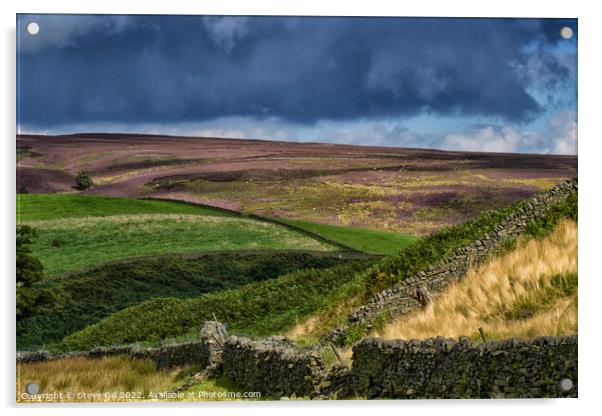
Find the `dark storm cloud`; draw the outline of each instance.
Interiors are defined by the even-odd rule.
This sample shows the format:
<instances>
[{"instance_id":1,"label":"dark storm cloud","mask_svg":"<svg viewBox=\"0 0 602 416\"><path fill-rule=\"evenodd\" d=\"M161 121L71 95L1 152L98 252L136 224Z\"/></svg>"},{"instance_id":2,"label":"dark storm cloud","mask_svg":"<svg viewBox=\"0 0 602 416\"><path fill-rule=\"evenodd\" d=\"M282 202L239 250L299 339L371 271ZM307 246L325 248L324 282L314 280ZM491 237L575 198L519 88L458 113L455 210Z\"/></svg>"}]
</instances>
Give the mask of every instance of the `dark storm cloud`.
<instances>
[{"instance_id":1,"label":"dark storm cloud","mask_svg":"<svg viewBox=\"0 0 602 416\"><path fill-rule=\"evenodd\" d=\"M528 120L543 110L529 92L538 78L561 83L569 77L567 70L549 50L558 42L560 27L568 23L576 30L576 21L536 20L352 18L137 16L38 16L22 15L19 36L19 115L21 124L43 127L65 124L108 121L127 123L201 121L230 116L277 117L291 122L312 123L322 119L345 120L363 117L411 116L421 113L494 116L517 122ZM24 25L34 20L40 23L40 33L35 36L26 35Z\"/></svg>"}]
</instances>

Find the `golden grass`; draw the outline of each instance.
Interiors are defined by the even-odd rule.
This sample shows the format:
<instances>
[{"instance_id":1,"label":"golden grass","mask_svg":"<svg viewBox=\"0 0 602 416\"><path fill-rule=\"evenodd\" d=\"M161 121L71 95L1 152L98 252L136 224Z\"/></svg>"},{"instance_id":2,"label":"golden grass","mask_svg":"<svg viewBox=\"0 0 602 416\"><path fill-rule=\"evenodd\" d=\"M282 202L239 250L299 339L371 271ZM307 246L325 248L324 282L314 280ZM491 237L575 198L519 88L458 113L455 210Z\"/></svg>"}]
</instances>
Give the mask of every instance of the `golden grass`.
<instances>
[{"instance_id":1,"label":"golden grass","mask_svg":"<svg viewBox=\"0 0 602 416\"><path fill-rule=\"evenodd\" d=\"M179 369L168 372L162 371L156 371L154 363L149 360L133 360L123 356L95 358L76 357L38 363L24 364L17 364L17 402L80 402L133 401L119 395L111 399L111 393L139 392L143 399L139 398L137 394L130 395L135 401L144 400L149 397L149 392L160 392L169 391L182 382L177 380ZM28 383L35 383L39 385L39 395L57 393L62 393L62 398L48 400L48 396L31 399L22 396Z\"/></svg>"},{"instance_id":2,"label":"golden grass","mask_svg":"<svg viewBox=\"0 0 602 416\"><path fill-rule=\"evenodd\" d=\"M313 332L319 324L320 320L318 316L311 316L306 320L293 326L286 334L287 338L295 340L299 339L303 337L307 336Z\"/></svg>"},{"instance_id":3,"label":"golden grass","mask_svg":"<svg viewBox=\"0 0 602 416\"><path fill-rule=\"evenodd\" d=\"M577 223L567 220L560 223L547 238L518 242L516 249L508 253L492 259L480 267L469 272L465 278L455 283L424 310L417 311L404 316L385 326L379 335L387 339L420 339L437 336L456 338L462 335L478 338L478 328L482 327L490 338L497 339L516 336L528 338L545 335L565 335L577 333L577 292L576 287L577 265Z\"/></svg>"},{"instance_id":4,"label":"golden grass","mask_svg":"<svg viewBox=\"0 0 602 416\"><path fill-rule=\"evenodd\" d=\"M22 222L35 228L56 229L82 227L93 227L105 224L125 224L154 223L164 221L189 222L193 223L214 224L220 225L232 223L244 223L253 225L259 228L274 228L278 229L280 226L270 223L244 218L190 214L182 214L161 213L157 214L134 214L105 216L101 217L96 216L72 218L66 218L47 220Z\"/></svg>"},{"instance_id":5,"label":"golden grass","mask_svg":"<svg viewBox=\"0 0 602 416\"><path fill-rule=\"evenodd\" d=\"M333 326L333 322L339 322L341 317L349 315L360 302L359 294L354 296L344 299L337 303L335 307L326 311L322 311L309 317L293 326L285 333L286 337L299 343L311 343L315 342Z\"/></svg>"},{"instance_id":6,"label":"golden grass","mask_svg":"<svg viewBox=\"0 0 602 416\"><path fill-rule=\"evenodd\" d=\"M224 376L200 382L179 393L174 392L175 388L182 385L197 369L193 366L167 371L157 371L153 362L149 360L136 360L123 356L96 358L79 357L67 358L39 363L25 364L17 364L17 403L92 402L207 401L240 400L261 400L261 394L254 392L247 394ZM37 396L28 396L24 394L28 383L36 383L40 387Z\"/></svg>"},{"instance_id":7,"label":"golden grass","mask_svg":"<svg viewBox=\"0 0 602 416\"><path fill-rule=\"evenodd\" d=\"M506 183L513 185L523 185L536 187L540 189L546 189L550 188L562 180L559 178L552 177L550 178L507 178L503 180Z\"/></svg>"}]
</instances>

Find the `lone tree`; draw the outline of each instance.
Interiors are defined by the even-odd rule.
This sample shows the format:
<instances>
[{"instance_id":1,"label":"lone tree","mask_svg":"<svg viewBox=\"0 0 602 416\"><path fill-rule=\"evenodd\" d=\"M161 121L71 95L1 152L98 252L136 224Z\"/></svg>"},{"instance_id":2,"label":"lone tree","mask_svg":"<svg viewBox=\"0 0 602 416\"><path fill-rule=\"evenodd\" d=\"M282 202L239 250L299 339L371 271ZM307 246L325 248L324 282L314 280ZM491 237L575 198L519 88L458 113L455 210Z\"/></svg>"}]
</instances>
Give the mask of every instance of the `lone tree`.
<instances>
[{"instance_id":1,"label":"lone tree","mask_svg":"<svg viewBox=\"0 0 602 416\"><path fill-rule=\"evenodd\" d=\"M94 184L90 175L87 171L81 171L76 175L75 179L77 187L77 189L81 190L85 190L89 188Z\"/></svg>"},{"instance_id":2,"label":"lone tree","mask_svg":"<svg viewBox=\"0 0 602 416\"><path fill-rule=\"evenodd\" d=\"M31 254L30 244L32 244L35 231L30 226L24 225L18 225L16 233L16 312L17 321L39 313L41 308L53 305L56 299L49 290L36 287L35 283L41 281L43 277L43 266L40 261Z\"/></svg>"}]
</instances>

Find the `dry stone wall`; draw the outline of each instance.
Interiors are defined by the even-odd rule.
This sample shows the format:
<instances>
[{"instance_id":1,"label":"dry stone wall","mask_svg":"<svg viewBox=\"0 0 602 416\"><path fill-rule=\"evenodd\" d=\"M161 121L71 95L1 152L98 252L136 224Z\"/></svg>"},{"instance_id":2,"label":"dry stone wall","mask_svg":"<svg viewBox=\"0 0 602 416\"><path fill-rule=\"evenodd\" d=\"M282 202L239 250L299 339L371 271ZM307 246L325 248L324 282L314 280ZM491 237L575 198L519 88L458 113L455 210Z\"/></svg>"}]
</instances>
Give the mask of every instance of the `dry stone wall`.
<instances>
[{"instance_id":1,"label":"dry stone wall","mask_svg":"<svg viewBox=\"0 0 602 416\"><path fill-rule=\"evenodd\" d=\"M240 387L250 391L260 391L264 396L273 397L312 397L317 394L324 369L324 363L319 351L301 351L292 344L281 337L275 337L260 341L255 341L244 338L230 337L225 345L222 357L223 372L231 380Z\"/></svg>"},{"instance_id":2,"label":"dry stone wall","mask_svg":"<svg viewBox=\"0 0 602 416\"><path fill-rule=\"evenodd\" d=\"M204 368L210 364L211 356L209 349L210 345L203 342L196 341L170 346L164 346L159 348L135 350L130 353L130 356L135 359L149 359L154 361L157 369L160 370L176 367L181 367L187 365L198 365Z\"/></svg>"},{"instance_id":3,"label":"dry stone wall","mask_svg":"<svg viewBox=\"0 0 602 416\"><path fill-rule=\"evenodd\" d=\"M561 337L542 337L531 340L514 339L481 343L474 342L465 337L458 341L442 338L409 341L366 338L353 346L353 361L350 367L340 362L326 369L321 347L303 351L283 337L255 340L227 335L218 329L220 324L207 323L200 341L149 349L140 349L133 346L105 348L98 348L89 352L57 355L41 352L19 355L16 361L24 363L37 362L73 356L101 357L111 355L129 354L133 358L154 360L158 369L194 364L205 368L178 391L204 379L223 373L242 390L260 392L267 398L295 397L316 399L373 398L407 399L434 398L512 398L535 397L577 397L578 391L577 381L578 345L577 336ZM568 389L563 389L564 381L570 380Z\"/></svg>"},{"instance_id":4,"label":"dry stone wall","mask_svg":"<svg viewBox=\"0 0 602 416\"><path fill-rule=\"evenodd\" d=\"M528 200L524 207L507 217L491 232L486 234L480 239L467 246L460 248L427 270L419 272L415 275L375 295L364 305L353 312L348 318L346 323L332 331L325 339L329 342L342 343L349 325L365 324L370 328L371 322L385 311L389 318L402 315L423 306L422 292L432 295L440 294L453 282L465 276L469 269L482 263L492 251L499 247L503 241L515 238L524 232L530 221L545 216L547 211L557 203L564 200L578 189L577 177L554 186L547 192L539 194Z\"/></svg>"},{"instance_id":5,"label":"dry stone wall","mask_svg":"<svg viewBox=\"0 0 602 416\"><path fill-rule=\"evenodd\" d=\"M531 340L521 340L515 339L477 343L464 338L459 341L441 338L418 341L385 341L381 339L368 338L356 344L353 349L353 366L348 377L352 381L354 394L369 398L400 398L405 399L428 398L514 398L537 397L577 397L578 391L577 382L578 336L563 337L542 337Z\"/></svg>"},{"instance_id":6,"label":"dry stone wall","mask_svg":"<svg viewBox=\"0 0 602 416\"><path fill-rule=\"evenodd\" d=\"M24 353L17 353L16 362L21 363L32 363L66 358L75 357L82 357L99 358L108 356L127 355L134 359L151 359L159 370L188 365L197 365L203 367L214 366L221 362L222 345L220 345L220 338L225 339L226 334L223 325L217 322L207 321L200 332L200 339L196 341L163 346L156 348L140 348L137 344L121 346L103 347L98 347L86 352L71 352L63 354L53 354L47 351L40 351Z\"/></svg>"}]
</instances>

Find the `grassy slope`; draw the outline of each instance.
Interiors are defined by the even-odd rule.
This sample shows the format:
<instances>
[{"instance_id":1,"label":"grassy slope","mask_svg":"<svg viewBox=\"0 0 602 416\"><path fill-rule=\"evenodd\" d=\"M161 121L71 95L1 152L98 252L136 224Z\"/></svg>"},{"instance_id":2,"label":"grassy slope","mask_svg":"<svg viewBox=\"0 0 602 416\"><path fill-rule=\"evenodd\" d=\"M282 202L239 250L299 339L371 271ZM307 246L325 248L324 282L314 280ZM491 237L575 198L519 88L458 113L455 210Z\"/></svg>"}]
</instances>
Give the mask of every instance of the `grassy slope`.
<instances>
[{"instance_id":1,"label":"grassy slope","mask_svg":"<svg viewBox=\"0 0 602 416\"><path fill-rule=\"evenodd\" d=\"M348 261L336 255L313 255L308 253L280 252L260 253L218 253L191 258L166 256L152 259L144 259L104 265L97 268L61 278L48 280L42 284L57 295L59 303L35 316L19 322L17 326L17 349L34 349L38 346L59 341L67 335L118 311L154 297L168 297L189 298L204 293L238 287L250 283L273 278L298 270L311 267L324 268Z\"/></svg>"},{"instance_id":2,"label":"grassy slope","mask_svg":"<svg viewBox=\"0 0 602 416\"><path fill-rule=\"evenodd\" d=\"M577 224L569 220L562 220L551 234L545 237L521 240L513 250L495 257L476 269L470 271L466 277L452 286L426 309L414 312L386 325L380 332L386 339L419 339L440 336L456 338L463 335L479 338L478 328L482 326L490 339L502 339L514 336L526 338L551 335L568 335L577 333Z\"/></svg>"},{"instance_id":3,"label":"grassy slope","mask_svg":"<svg viewBox=\"0 0 602 416\"><path fill-rule=\"evenodd\" d=\"M49 220L79 217L101 217L115 215L154 214L191 214L217 216L231 216L231 214L220 210L167 201L118 198L99 196L92 196L61 194L17 194L17 222Z\"/></svg>"},{"instance_id":4,"label":"grassy slope","mask_svg":"<svg viewBox=\"0 0 602 416\"><path fill-rule=\"evenodd\" d=\"M446 228L410 246L397 256L388 256L375 267L368 271L370 286L366 286L366 292L371 295L395 283L402 281L418 272L427 268L455 250L471 243L485 234L492 231L505 217L524 206L527 201L522 201L500 209L490 211L473 220L457 226ZM551 209L545 217L530 223L526 233L533 236L546 235L552 230L561 218L569 218L577 220L577 192Z\"/></svg>"},{"instance_id":5,"label":"grassy slope","mask_svg":"<svg viewBox=\"0 0 602 416\"><path fill-rule=\"evenodd\" d=\"M296 324L310 317L320 316L313 336L319 336L341 323L352 309L362 304L375 293L391 284L402 280L429 266L454 250L471 242L490 231L504 218L525 204L521 202L499 210L489 212L470 222L447 229L419 241L396 255L387 257L379 261L365 261L354 266L350 264L316 272L303 271L269 281L256 283L240 289L222 292L216 292L183 302L172 299L157 299L119 312L66 338L62 347L68 349L83 349L95 346L136 341L158 341L165 338L179 336L194 330L215 311L218 318L236 330L250 334L264 335L286 331ZM549 212L547 216L531 224L529 233L533 235L544 234L554 227L560 218L567 217L577 219L577 193ZM352 342L354 336L362 336L363 331L358 331L347 341Z\"/></svg>"},{"instance_id":6,"label":"grassy slope","mask_svg":"<svg viewBox=\"0 0 602 416\"><path fill-rule=\"evenodd\" d=\"M419 237L400 234L396 233L357 227L344 227L310 222L297 220L290 220L278 218L278 221L294 225L322 236L328 239L345 245L357 250L373 254L394 254L417 241Z\"/></svg>"},{"instance_id":7,"label":"grassy slope","mask_svg":"<svg viewBox=\"0 0 602 416\"><path fill-rule=\"evenodd\" d=\"M276 278L255 283L236 289L209 293L196 298L183 300L172 298L154 299L116 313L97 323L67 337L59 348L69 350L83 350L99 345L108 345L144 341L155 343L164 339L185 335L189 333L196 334L199 326L215 314L217 319L227 323L230 331L256 335L266 335L276 333L297 323L316 311L336 303L348 295L341 287L357 273L376 260L365 259L353 261L326 269L315 269L303 270Z\"/></svg>"},{"instance_id":8,"label":"grassy slope","mask_svg":"<svg viewBox=\"0 0 602 416\"><path fill-rule=\"evenodd\" d=\"M202 251L258 249L333 250L330 246L279 225L241 218L221 210L167 201L56 194L49 195L19 194L17 198L17 217L19 222L32 225L39 232L33 248L34 254L39 257L45 267L45 275L54 275L129 257Z\"/></svg>"},{"instance_id":9,"label":"grassy slope","mask_svg":"<svg viewBox=\"0 0 602 416\"><path fill-rule=\"evenodd\" d=\"M209 207L186 204L176 202L157 200L145 200L96 196L57 194L17 194L17 217L19 222L54 220L65 218L90 217L103 217L115 215L152 214L182 214L216 216L236 216L229 212ZM277 218L278 222L293 225L319 235L325 238L348 246L360 251L375 254L393 254L416 241L418 237L389 232L356 227L343 227L297 220L292 220Z\"/></svg>"},{"instance_id":10,"label":"grassy slope","mask_svg":"<svg viewBox=\"0 0 602 416\"><path fill-rule=\"evenodd\" d=\"M527 202L524 201L499 210L491 211L472 221L458 226L448 228L424 239L409 247L397 256L389 256L357 275L348 284L356 295L354 303L349 301L346 308L341 308L336 305L322 313L315 314L310 317L311 329L303 335L311 340L319 338L338 325L344 322L348 314L354 308L363 304L376 293L380 292L384 288L412 276L417 272L426 269L449 253L481 237L484 233L489 231L507 215L521 208ZM578 197L577 192L573 192L568 198L551 208L544 217L531 221L523 235L527 237L544 237L550 234L557 224L564 219L578 220ZM353 325L346 333L345 343L351 344L366 335L367 329L364 325ZM507 241L499 251L510 249L514 246L515 241ZM376 322L377 326L385 322ZM307 325L307 321L301 325Z\"/></svg>"},{"instance_id":11,"label":"grassy slope","mask_svg":"<svg viewBox=\"0 0 602 416\"><path fill-rule=\"evenodd\" d=\"M252 248L269 249L283 248L325 250L333 249L327 245L302 236L295 232L272 225L266 229L261 221L254 222L250 219L242 219L222 210L167 201L56 194L50 195L18 194L18 221L31 224L38 230L39 235L34 246L34 253L42 260L47 275L54 275L129 257L169 253L182 253L207 250L236 250ZM278 220L298 227L361 251L377 254L389 254L396 253L416 241L417 237L353 227L340 227L295 220ZM189 215L198 215L236 218L223 220L228 226L206 229L212 222L189 221ZM151 215L178 214L178 218L166 217L160 222L161 217ZM136 217L145 215L149 221L139 221ZM118 219L118 215L131 217ZM94 222L88 218L98 218Z\"/></svg>"},{"instance_id":12,"label":"grassy slope","mask_svg":"<svg viewBox=\"0 0 602 416\"><path fill-rule=\"evenodd\" d=\"M333 247L279 225L250 219L176 214L145 214L137 215L69 219L26 223L33 226L38 233L32 248L33 254L41 260L47 275L53 275L130 257L159 255L167 253L185 253L209 251L260 249L273 250L284 249L330 251Z\"/></svg>"}]
</instances>

